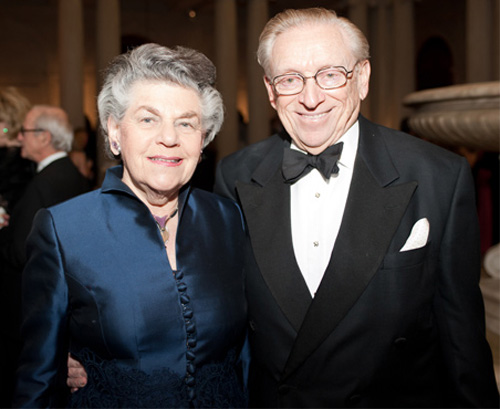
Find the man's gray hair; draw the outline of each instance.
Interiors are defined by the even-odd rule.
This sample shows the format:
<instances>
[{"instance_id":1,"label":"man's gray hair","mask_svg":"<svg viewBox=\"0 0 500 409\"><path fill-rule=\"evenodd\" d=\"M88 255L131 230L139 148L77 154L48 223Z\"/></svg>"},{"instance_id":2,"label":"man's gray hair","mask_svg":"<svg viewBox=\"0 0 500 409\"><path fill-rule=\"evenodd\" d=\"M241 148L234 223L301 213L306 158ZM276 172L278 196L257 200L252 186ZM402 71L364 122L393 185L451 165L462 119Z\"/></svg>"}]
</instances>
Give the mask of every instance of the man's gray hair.
<instances>
[{"instance_id":1,"label":"man's gray hair","mask_svg":"<svg viewBox=\"0 0 500 409\"><path fill-rule=\"evenodd\" d=\"M195 50L183 47L170 48L151 43L147 43L119 56L112 61L105 74L103 87L98 97L98 108L100 124L105 140L106 151L110 157L114 157L109 148L109 138L107 128L108 119L112 117L117 123L121 121L128 107L131 87L138 81L159 81L179 85L194 90L200 96L202 115L202 126L205 136L204 147L210 143L221 128L224 117L224 108L221 94L215 89L216 69L213 63L203 54Z\"/></svg>"},{"instance_id":2,"label":"man's gray hair","mask_svg":"<svg viewBox=\"0 0 500 409\"><path fill-rule=\"evenodd\" d=\"M32 108L36 111L37 115L34 120L34 124L35 128L47 131L51 134L51 144L55 150L67 152L71 151L74 135L72 127L67 114L64 110L58 107L45 105L37 105Z\"/></svg>"},{"instance_id":3,"label":"man's gray hair","mask_svg":"<svg viewBox=\"0 0 500 409\"><path fill-rule=\"evenodd\" d=\"M308 24L330 24L338 27L345 38L348 45L357 63L369 59L369 45L365 36L359 28L349 20L343 17L339 17L335 11L317 7L319 8L295 9L289 9L279 13L270 20L264 28L260 36L257 57L259 63L267 76L272 76L271 69L271 54L276 40L279 35L292 28Z\"/></svg>"}]
</instances>

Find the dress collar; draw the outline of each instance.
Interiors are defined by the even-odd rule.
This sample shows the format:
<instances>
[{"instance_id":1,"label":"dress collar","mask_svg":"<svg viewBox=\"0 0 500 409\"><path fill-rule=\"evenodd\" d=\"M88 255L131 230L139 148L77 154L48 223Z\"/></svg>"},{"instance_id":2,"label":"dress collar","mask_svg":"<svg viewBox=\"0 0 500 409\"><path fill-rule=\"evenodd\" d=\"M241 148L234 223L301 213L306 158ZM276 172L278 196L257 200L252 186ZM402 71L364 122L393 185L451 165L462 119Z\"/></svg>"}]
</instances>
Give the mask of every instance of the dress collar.
<instances>
[{"instance_id":1,"label":"dress collar","mask_svg":"<svg viewBox=\"0 0 500 409\"><path fill-rule=\"evenodd\" d=\"M119 165L114 167L107 169L103 183L101 189L102 193L112 193L119 192L124 193L133 198L139 201L145 205L126 184L122 181L123 171L123 165ZM187 200L191 188L189 183L181 188L178 199L178 206L180 215L184 206Z\"/></svg>"}]
</instances>

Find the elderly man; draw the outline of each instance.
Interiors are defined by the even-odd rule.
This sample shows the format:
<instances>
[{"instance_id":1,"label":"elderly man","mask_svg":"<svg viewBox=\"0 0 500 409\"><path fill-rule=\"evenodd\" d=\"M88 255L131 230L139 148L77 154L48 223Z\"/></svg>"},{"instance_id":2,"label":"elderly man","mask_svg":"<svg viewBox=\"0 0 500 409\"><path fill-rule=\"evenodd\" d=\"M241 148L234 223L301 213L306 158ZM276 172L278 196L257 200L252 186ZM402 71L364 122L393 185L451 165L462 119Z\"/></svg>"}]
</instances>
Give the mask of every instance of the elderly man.
<instances>
[{"instance_id":1,"label":"elderly man","mask_svg":"<svg viewBox=\"0 0 500 409\"><path fill-rule=\"evenodd\" d=\"M217 171L215 191L239 201L247 221L250 240L247 274L251 348L250 407L499 407L490 349L485 338L483 303L478 285L480 265L478 229L471 176L466 160L414 137L371 123L359 114L361 101L367 96L370 72L368 43L359 29L350 22L325 9L306 9L281 12L268 23L260 38L258 57L264 71L269 99L287 132L244 149L222 160Z\"/></svg>"},{"instance_id":2,"label":"elderly man","mask_svg":"<svg viewBox=\"0 0 500 409\"><path fill-rule=\"evenodd\" d=\"M51 206L89 190L88 183L66 154L72 148L73 132L66 113L61 108L50 106L34 106L27 114L18 137L21 144L21 156L36 163L38 172L27 186L23 194L13 209L8 226L0 230L0 250L1 280L0 295L2 316L1 337L0 387L3 407L10 401L13 388L16 361L20 346L19 336L21 289L21 275L26 259L24 246L35 214L39 209Z\"/></svg>"},{"instance_id":3,"label":"elderly man","mask_svg":"<svg viewBox=\"0 0 500 409\"><path fill-rule=\"evenodd\" d=\"M466 160L436 146L368 121L359 113L361 102L367 95L370 75L369 46L362 32L349 21L325 9L286 10L269 21L261 36L258 54L270 100L286 131L242 150L222 160L217 170L215 191L239 201L248 225L247 290L252 361L249 381L250 407L499 407L491 353L485 335L483 302L478 285L480 263L478 230L471 173ZM82 386L81 369L71 368L69 385Z\"/></svg>"}]
</instances>

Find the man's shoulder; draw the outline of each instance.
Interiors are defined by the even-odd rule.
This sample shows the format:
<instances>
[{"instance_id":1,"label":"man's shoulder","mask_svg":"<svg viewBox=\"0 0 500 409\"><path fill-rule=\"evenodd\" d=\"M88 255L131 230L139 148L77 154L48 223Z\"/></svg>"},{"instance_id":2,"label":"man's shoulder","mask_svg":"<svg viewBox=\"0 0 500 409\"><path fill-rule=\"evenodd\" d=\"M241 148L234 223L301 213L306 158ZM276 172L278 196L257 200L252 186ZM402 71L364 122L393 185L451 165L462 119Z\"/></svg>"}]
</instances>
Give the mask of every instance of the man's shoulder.
<instances>
[{"instance_id":1,"label":"man's shoulder","mask_svg":"<svg viewBox=\"0 0 500 409\"><path fill-rule=\"evenodd\" d=\"M275 134L261 141L256 142L237 151L227 156L221 160L221 162L228 163L237 163L242 160L259 160L269 152L274 149L282 146L284 142L285 136L281 134Z\"/></svg>"},{"instance_id":2,"label":"man's shoulder","mask_svg":"<svg viewBox=\"0 0 500 409\"><path fill-rule=\"evenodd\" d=\"M390 153L392 158L397 162L404 164L413 160L420 161L424 163L457 163L463 161L463 158L450 150L423 139L417 136L406 133L402 131L386 127L382 125L371 122L365 119L363 123L366 133L365 137L371 138L372 137L383 139L383 144Z\"/></svg>"}]
</instances>

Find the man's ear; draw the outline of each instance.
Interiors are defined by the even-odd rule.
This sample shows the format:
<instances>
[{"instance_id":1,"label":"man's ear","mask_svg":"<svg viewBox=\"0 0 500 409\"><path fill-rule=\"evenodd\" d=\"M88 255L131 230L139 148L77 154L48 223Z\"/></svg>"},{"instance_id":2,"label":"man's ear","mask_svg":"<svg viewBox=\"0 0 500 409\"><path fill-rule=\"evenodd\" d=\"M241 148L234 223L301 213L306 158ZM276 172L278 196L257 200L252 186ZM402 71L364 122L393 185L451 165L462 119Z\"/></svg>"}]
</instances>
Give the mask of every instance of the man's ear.
<instances>
[{"instance_id":1,"label":"man's ear","mask_svg":"<svg viewBox=\"0 0 500 409\"><path fill-rule=\"evenodd\" d=\"M111 152L116 156L120 155L121 150L120 147L120 133L119 124L111 115L107 121L108 141Z\"/></svg>"},{"instance_id":2,"label":"man's ear","mask_svg":"<svg viewBox=\"0 0 500 409\"><path fill-rule=\"evenodd\" d=\"M44 131L39 135L39 139L41 143L43 146L47 146L52 145L52 134L48 131Z\"/></svg>"},{"instance_id":3,"label":"man's ear","mask_svg":"<svg viewBox=\"0 0 500 409\"><path fill-rule=\"evenodd\" d=\"M269 78L266 76L263 77L263 78L268 94L269 101L271 105L275 110L276 108L276 96L273 87L270 82Z\"/></svg>"},{"instance_id":4,"label":"man's ear","mask_svg":"<svg viewBox=\"0 0 500 409\"><path fill-rule=\"evenodd\" d=\"M367 96L369 91L369 83L371 72L371 66L369 61L366 60L359 63L358 74L357 72L358 78L358 91L360 100L364 100Z\"/></svg>"}]
</instances>

